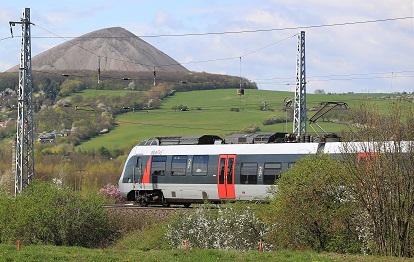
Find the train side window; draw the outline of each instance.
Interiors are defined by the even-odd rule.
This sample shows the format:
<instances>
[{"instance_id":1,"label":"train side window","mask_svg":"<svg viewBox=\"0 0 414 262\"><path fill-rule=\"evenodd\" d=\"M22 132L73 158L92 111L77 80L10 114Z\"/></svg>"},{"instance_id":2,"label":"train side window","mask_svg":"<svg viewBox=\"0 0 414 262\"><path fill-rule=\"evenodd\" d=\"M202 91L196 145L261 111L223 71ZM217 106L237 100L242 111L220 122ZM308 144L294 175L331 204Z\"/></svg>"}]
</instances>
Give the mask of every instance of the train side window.
<instances>
[{"instance_id":1,"label":"train side window","mask_svg":"<svg viewBox=\"0 0 414 262\"><path fill-rule=\"evenodd\" d=\"M193 155L192 170L192 175L199 176L206 176L208 172L208 166L209 156L207 155L195 155L194 157Z\"/></svg>"},{"instance_id":2,"label":"train side window","mask_svg":"<svg viewBox=\"0 0 414 262\"><path fill-rule=\"evenodd\" d=\"M134 170L135 162L137 161L137 157L136 156L132 156L128 161L125 168L123 178L123 183L131 183L133 179Z\"/></svg>"},{"instance_id":3,"label":"train side window","mask_svg":"<svg viewBox=\"0 0 414 262\"><path fill-rule=\"evenodd\" d=\"M140 181L141 179L141 159L142 158L138 157L137 158L136 164L134 168L133 178L133 182L136 183Z\"/></svg>"},{"instance_id":4,"label":"train side window","mask_svg":"<svg viewBox=\"0 0 414 262\"><path fill-rule=\"evenodd\" d=\"M282 169L282 163L278 162L274 162L276 163L265 163L264 166L264 184L274 184L275 180L279 178L280 178L280 174Z\"/></svg>"},{"instance_id":5,"label":"train side window","mask_svg":"<svg viewBox=\"0 0 414 262\"><path fill-rule=\"evenodd\" d=\"M233 168L234 158L228 158L228 162L227 179L227 184L233 184Z\"/></svg>"},{"instance_id":6,"label":"train side window","mask_svg":"<svg viewBox=\"0 0 414 262\"><path fill-rule=\"evenodd\" d=\"M187 156L174 156L172 157L171 170L171 175L174 176L185 176L186 174Z\"/></svg>"},{"instance_id":7,"label":"train side window","mask_svg":"<svg viewBox=\"0 0 414 262\"><path fill-rule=\"evenodd\" d=\"M151 170L151 174L154 176L165 176L166 162L167 157L165 156L154 156L152 157Z\"/></svg>"},{"instance_id":8,"label":"train side window","mask_svg":"<svg viewBox=\"0 0 414 262\"><path fill-rule=\"evenodd\" d=\"M225 165L226 159L224 158L220 158L219 167L219 184L225 184L225 179L224 181L225 173Z\"/></svg>"},{"instance_id":9,"label":"train side window","mask_svg":"<svg viewBox=\"0 0 414 262\"><path fill-rule=\"evenodd\" d=\"M257 184L257 178L258 164L256 163L241 163L240 183L243 184Z\"/></svg>"}]
</instances>

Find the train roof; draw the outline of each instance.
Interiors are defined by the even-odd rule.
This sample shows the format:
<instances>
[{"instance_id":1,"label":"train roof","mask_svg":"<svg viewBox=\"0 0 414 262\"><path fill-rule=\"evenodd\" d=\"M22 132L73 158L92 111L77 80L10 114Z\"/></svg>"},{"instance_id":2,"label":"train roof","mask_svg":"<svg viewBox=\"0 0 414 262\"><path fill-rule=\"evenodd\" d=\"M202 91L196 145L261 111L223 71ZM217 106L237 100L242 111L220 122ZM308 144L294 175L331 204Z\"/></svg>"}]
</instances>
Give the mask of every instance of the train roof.
<instances>
[{"instance_id":1,"label":"train roof","mask_svg":"<svg viewBox=\"0 0 414 262\"><path fill-rule=\"evenodd\" d=\"M274 133L260 133L238 134L234 134L230 135L224 139L216 135L181 136L176 136L154 137L141 142L136 146L158 146L181 145L197 145L232 144L258 144L281 143L290 143L303 142L307 143L312 142L322 142L317 136L316 140L312 135L306 134L299 137L292 134L281 132ZM326 134L323 136L324 142L335 142L340 141L340 138L334 134Z\"/></svg>"},{"instance_id":2,"label":"train roof","mask_svg":"<svg viewBox=\"0 0 414 262\"><path fill-rule=\"evenodd\" d=\"M218 136L214 135L202 135L200 136L180 136L158 137L154 137L147 140L145 140L139 143L138 146L143 146L156 145L160 146L171 145L198 145L217 144L221 144L223 140L223 139Z\"/></svg>"},{"instance_id":3,"label":"train roof","mask_svg":"<svg viewBox=\"0 0 414 262\"><path fill-rule=\"evenodd\" d=\"M236 144L247 144L256 143L254 144L261 143L279 143L284 142L285 138L288 133L282 133L279 132L275 133L270 133L258 134L254 133L244 134L233 134L225 138L225 143Z\"/></svg>"}]
</instances>

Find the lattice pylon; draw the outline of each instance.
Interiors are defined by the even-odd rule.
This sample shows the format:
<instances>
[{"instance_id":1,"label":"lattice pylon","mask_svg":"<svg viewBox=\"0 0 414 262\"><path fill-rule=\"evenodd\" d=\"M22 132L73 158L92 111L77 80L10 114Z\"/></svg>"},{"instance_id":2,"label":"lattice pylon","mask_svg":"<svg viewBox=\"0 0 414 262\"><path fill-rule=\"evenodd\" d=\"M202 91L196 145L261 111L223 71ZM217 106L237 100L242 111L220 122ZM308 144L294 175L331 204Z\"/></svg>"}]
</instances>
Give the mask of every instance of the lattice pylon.
<instances>
[{"instance_id":1,"label":"lattice pylon","mask_svg":"<svg viewBox=\"0 0 414 262\"><path fill-rule=\"evenodd\" d=\"M305 32L301 31L298 41L297 63L296 74L296 85L294 101L294 114L293 129L293 133L299 136L306 133L306 79L305 56Z\"/></svg>"},{"instance_id":2,"label":"lattice pylon","mask_svg":"<svg viewBox=\"0 0 414 262\"><path fill-rule=\"evenodd\" d=\"M25 8L20 22L10 22L10 26L17 24L22 24L21 45L18 96L18 110L17 121L16 144L15 175L15 194L21 193L26 188L27 188L34 176L34 131L32 91L32 76L31 53L30 8Z\"/></svg>"}]
</instances>

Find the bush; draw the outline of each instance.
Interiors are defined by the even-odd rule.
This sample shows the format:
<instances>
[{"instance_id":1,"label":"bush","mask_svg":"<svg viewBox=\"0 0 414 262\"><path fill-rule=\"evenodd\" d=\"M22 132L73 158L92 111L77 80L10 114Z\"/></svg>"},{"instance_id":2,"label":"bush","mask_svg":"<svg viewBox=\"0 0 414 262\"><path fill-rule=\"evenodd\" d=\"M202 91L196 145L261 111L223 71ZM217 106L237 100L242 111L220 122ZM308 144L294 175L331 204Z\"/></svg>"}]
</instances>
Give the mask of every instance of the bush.
<instances>
[{"instance_id":1,"label":"bush","mask_svg":"<svg viewBox=\"0 0 414 262\"><path fill-rule=\"evenodd\" d=\"M14 243L19 239L26 244L43 244L73 246L94 247L100 247L106 245L114 238L115 232L111 227L107 215L102 207L103 201L102 197L95 196L86 198L81 196L80 193L53 184L45 183L33 183L25 191L14 198L9 198L5 196L0 197L0 205L2 209L7 208L7 212L0 212L0 232L1 242Z\"/></svg>"},{"instance_id":2,"label":"bush","mask_svg":"<svg viewBox=\"0 0 414 262\"><path fill-rule=\"evenodd\" d=\"M244 134L255 133L260 131L260 128L258 126L254 125L249 125L251 126L248 126L239 131L239 132Z\"/></svg>"},{"instance_id":3,"label":"bush","mask_svg":"<svg viewBox=\"0 0 414 262\"><path fill-rule=\"evenodd\" d=\"M319 154L315 156L309 156L300 160L291 168L287 170L277 182L277 189L266 215L267 219L273 222L274 226L271 235L273 245L281 249L306 249L310 248L314 250L331 252L358 253L363 249L363 244L359 236L361 226L358 221L358 210L355 202L341 184L339 178L344 169L341 162L329 155Z\"/></svg>"},{"instance_id":4,"label":"bush","mask_svg":"<svg viewBox=\"0 0 414 262\"><path fill-rule=\"evenodd\" d=\"M277 117L273 115L270 115L272 116L268 116L270 117L261 123L264 125L271 125L279 123L285 123L286 121L286 119L282 117Z\"/></svg>"},{"instance_id":5,"label":"bush","mask_svg":"<svg viewBox=\"0 0 414 262\"><path fill-rule=\"evenodd\" d=\"M188 241L189 247L212 249L223 249L227 250L231 249L235 250L244 251L257 249L259 242L269 230L269 226L265 223L261 221L249 207L236 208L233 206L219 206L215 209L204 206L190 213L184 212L179 213L168 225L167 238L171 246L175 248L182 247L184 241ZM271 247L265 247L268 249Z\"/></svg>"},{"instance_id":6,"label":"bush","mask_svg":"<svg viewBox=\"0 0 414 262\"><path fill-rule=\"evenodd\" d=\"M98 194L102 195L112 203L119 204L123 204L127 202L122 198L122 197L118 187L115 186L109 183L99 190Z\"/></svg>"}]
</instances>

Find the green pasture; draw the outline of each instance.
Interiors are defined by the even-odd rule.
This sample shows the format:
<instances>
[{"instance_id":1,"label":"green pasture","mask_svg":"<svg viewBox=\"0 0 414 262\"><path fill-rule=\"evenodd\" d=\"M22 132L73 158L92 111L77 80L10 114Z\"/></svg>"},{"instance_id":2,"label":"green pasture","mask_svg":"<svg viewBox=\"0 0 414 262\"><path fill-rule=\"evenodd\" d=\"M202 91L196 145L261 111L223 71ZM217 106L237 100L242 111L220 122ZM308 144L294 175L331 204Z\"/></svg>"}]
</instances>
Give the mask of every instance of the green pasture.
<instances>
[{"instance_id":1,"label":"green pasture","mask_svg":"<svg viewBox=\"0 0 414 262\"><path fill-rule=\"evenodd\" d=\"M192 135L213 134L224 137L232 133L238 132L252 125L258 126L261 132L292 132L293 122L265 126L261 123L272 115L285 118L286 114L283 110L285 98L294 99L294 92L288 92L261 90L246 90L243 96L237 95L236 90L229 89L212 90L181 92L163 100L161 110L137 111L119 115L116 119L118 126L110 132L83 143L79 148L86 149L91 149L103 146L109 148L128 145L132 146L140 141L157 136L171 136ZM325 95L308 94L307 99L307 107L313 107L323 102L333 101L338 102L345 102L351 107L359 107L361 103L368 103L386 113L393 100L380 99L380 95L352 94L339 94ZM327 122L321 122L317 122L328 132L339 132L348 129L345 125ZM188 107L188 111L173 110L180 105ZM84 95L90 95L95 91L87 90ZM268 110L261 110L265 101ZM309 111L308 118L314 115L315 111ZM317 132L322 132L317 126L313 125ZM308 132L312 133L313 129L308 126ZM96 96L102 91L96 90Z\"/></svg>"},{"instance_id":2,"label":"green pasture","mask_svg":"<svg viewBox=\"0 0 414 262\"><path fill-rule=\"evenodd\" d=\"M144 92L146 91L126 90L104 90L90 89L86 89L79 92L73 93L69 96L72 97L70 98L81 95L84 99L87 98L102 96L112 96L127 95L131 93L135 93Z\"/></svg>"},{"instance_id":3,"label":"green pasture","mask_svg":"<svg viewBox=\"0 0 414 262\"><path fill-rule=\"evenodd\" d=\"M98 261L102 262L109 261L166 261L170 262L181 261L198 261L202 262L219 261L289 261L317 261L321 262L336 261L378 261L393 261L397 262L402 261L411 261L407 258L385 257L328 253L318 253L311 251L292 251L284 250L273 252L261 252L255 251L241 252L230 250L177 249L165 250L150 249L143 247L108 248L104 249L91 249L79 247L72 247L43 245L23 246L19 251L15 245L7 244L0 244L0 261Z\"/></svg>"}]
</instances>

